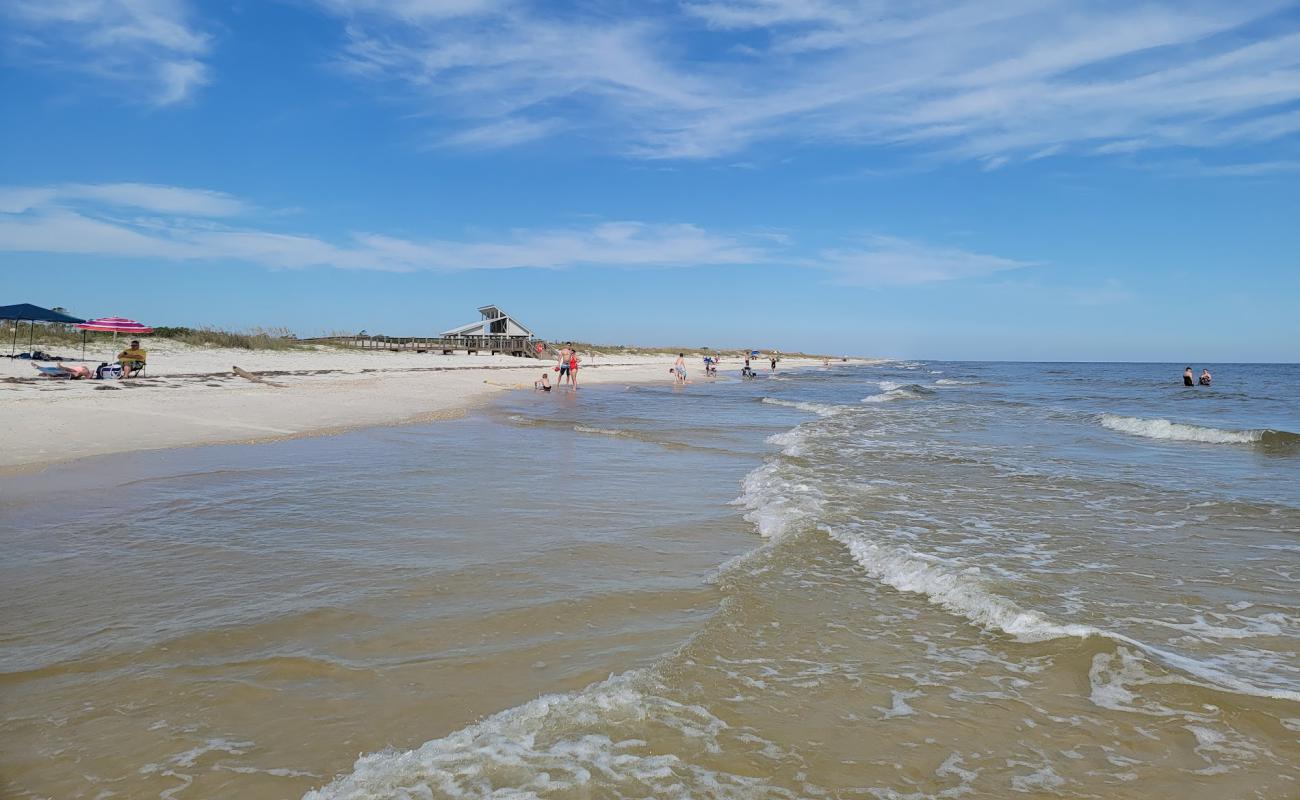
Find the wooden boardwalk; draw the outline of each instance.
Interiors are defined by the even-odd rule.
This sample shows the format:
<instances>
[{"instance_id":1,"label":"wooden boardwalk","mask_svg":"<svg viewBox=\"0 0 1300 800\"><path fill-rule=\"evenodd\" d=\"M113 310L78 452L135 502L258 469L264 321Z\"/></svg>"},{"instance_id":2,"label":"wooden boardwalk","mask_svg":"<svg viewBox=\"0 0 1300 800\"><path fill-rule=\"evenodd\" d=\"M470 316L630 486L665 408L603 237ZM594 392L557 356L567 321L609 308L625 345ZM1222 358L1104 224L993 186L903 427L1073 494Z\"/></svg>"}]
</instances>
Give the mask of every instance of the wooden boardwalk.
<instances>
[{"instance_id":1,"label":"wooden boardwalk","mask_svg":"<svg viewBox=\"0 0 1300 800\"><path fill-rule=\"evenodd\" d=\"M307 342L325 343L367 350L385 350L395 352L411 351L419 353L433 352L448 355L458 352L465 352L470 355L483 353L492 355L503 354L519 357L539 358L546 350L547 344L539 339L517 336L402 337L358 335L338 337L321 337L301 340Z\"/></svg>"}]
</instances>

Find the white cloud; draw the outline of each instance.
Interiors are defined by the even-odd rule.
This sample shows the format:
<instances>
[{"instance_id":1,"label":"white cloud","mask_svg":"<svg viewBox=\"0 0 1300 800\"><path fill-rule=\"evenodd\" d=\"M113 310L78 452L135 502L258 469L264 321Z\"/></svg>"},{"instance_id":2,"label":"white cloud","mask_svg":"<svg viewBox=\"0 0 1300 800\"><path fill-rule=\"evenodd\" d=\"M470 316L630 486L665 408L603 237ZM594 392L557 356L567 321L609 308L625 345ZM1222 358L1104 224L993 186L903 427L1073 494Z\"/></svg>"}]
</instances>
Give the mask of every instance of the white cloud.
<instances>
[{"instance_id":1,"label":"white cloud","mask_svg":"<svg viewBox=\"0 0 1300 800\"><path fill-rule=\"evenodd\" d=\"M337 243L312 235L286 233L217 221L243 214L250 207L235 198L218 192L141 184L74 184L50 187L0 188L0 251L37 252L168 259L176 261L233 260L277 268L332 267L399 271L493 269L524 267L556 269L584 265L636 267L672 267L717 264L749 264L764 260L763 239L717 235L690 224L654 224L638 222L600 222L572 228L510 231L494 239L460 240L409 240L360 231Z\"/></svg>"},{"instance_id":2,"label":"white cloud","mask_svg":"<svg viewBox=\"0 0 1300 800\"><path fill-rule=\"evenodd\" d=\"M325 11L345 18L348 44L341 58L358 75L408 88L446 123L440 138L459 145L500 146L562 131L575 133L639 157L706 158L736 153L759 141L816 142L903 146L949 158L975 160L991 167L1057 153L1102 154L1173 146L1210 147L1295 136L1300 127L1300 24L1273 0L1077 4L1068 0L958 0L942 3L889 3L878 0L727 0L621 6L617 15L584 6L560 12L529 1L409 0L394 5L371 0L317 0Z\"/></svg>"},{"instance_id":3,"label":"white cloud","mask_svg":"<svg viewBox=\"0 0 1300 800\"><path fill-rule=\"evenodd\" d=\"M191 26L186 0L11 0L0 7L0 14L8 19L17 35L9 39L18 58L75 69L131 86L132 92L159 106L183 101L209 82L208 67L202 60L210 50L210 38Z\"/></svg>"},{"instance_id":4,"label":"white cloud","mask_svg":"<svg viewBox=\"0 0 1300 800\"><path fill-rule=\"evenodd\" d=\"M206 217L224 217L237 215L249 210L240 200L221 192L137 183L115 183L111 184L64 184L47 187L0 187L0 213L17 214L33 209L54 206L74 206L84 202L110 208L144 210L156 213Z\"/></svg>"},{"instance_id":5,"label":"white cloud","mask_svg":"<svg viewBox=\"0 0 1300 800\"><path fill-rule=\"evenodd\" d=\"M508 230L491 237L407 239L375 232L354 232L334 242L315 235L274 230L245 223L255 207L229 194L207 190L134 183L68 184L45 187L0 187L0 252L34 252L179 261L235 261L275 268L327 267L394 271L436 270L443 271L520 268L561 269L583 266L637 268L751 265L798 267L825 274L836 283L867 286L912 285L981 277L1034 264L887 236L864 236L847 247L823 250L814 257L799 256L797 239L786 231L756 230L742 234L715 233L692 224L627 221L594 221L562 228ZM263 222L275 215L258 214Z\"/></svg>"},{"instance_id":6,"label":"white cloud","mask_svg":"<svg viewBox=\"0 0 1300 800\"><path fill-rule=\"evenodd\" d=\"M558 130L560 125L554 121L507 118L487 124L458 131L442 139L438 144L480 149L503 148L546 137Z\"/></svg>"},{"instance_id":7,"label":"white cloud","mask_svg":"<svg viewBox=\"0 0 1300 800\"><path fill-rule=\"evenodd\" d=\"M477 14L498 8L504 5L500 0L319 0L320 4L335 14L350 16L367 13L382 12L397 18L413 21L425 21Z\"/></svg>"},{"instance_id":8,"label":"white cloud","mask_svg":"<svg viewBox=\"0 0 1300 800\"><path fill-rule=\"evenodd\" d=\"M1006 271L1036 266L1034 262L1020 261L886 236L867 236L857 247L827 250L809 264L829 271L840 284L872 286L911 285L983 277Z\"/></svg>"}]
</instances>

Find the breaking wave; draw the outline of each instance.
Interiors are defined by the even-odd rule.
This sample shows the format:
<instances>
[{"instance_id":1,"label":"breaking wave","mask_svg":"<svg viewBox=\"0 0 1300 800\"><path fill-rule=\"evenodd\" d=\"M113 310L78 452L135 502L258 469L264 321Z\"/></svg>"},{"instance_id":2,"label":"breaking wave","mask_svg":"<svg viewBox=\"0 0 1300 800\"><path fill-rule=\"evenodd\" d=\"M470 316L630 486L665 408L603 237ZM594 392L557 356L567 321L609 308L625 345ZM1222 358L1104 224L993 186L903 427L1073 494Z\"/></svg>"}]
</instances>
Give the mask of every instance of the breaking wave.
<instances>
[{"instance_id":1,"label":"breaking wave","mask_svg":"<svg viewBox=\"0 0 1300 800\"><path fill-rule=\"evenodd\" d=\"M865 403L877 403L905 399L919 399L936 394L934 390L915 384L901 384L891 381L880 381L879 384L884 391L879 394L867 396L861 400Z\"/></svg>"},{"instance_id":2,"label":"breaking wave","mask_svg":"<svg viewBox=\"0 0 1300 800\"><path fill-rule=\"evenodd\" d=\"M800 401L790 401L777 398L765 397L760 401L766 404L777 405L814 413L820 416L830 416L840 413L846 409L842 406Z\"/></svg>"},{"instance_id":3,"label":"breaking wave","mask_svg":"<svg viewBox=\"0 0 1300 800\"><path fill-rule=\"evenodd\" d=\"M780 458L771 459L750 473L743 481L742 493L735 502L748 510L745 516L764 538L778 538L795 531L816 527L847 548L854 561L873 578L898 590L923 594L942 607L987 628L996 629L1028 642L1069 636L1084 637L1103 634L1093 626L1058 623L1037 612L1022 609L1012 601L990 592L982 584L977 567L962 567L927 557L900 546L881 544L848 524L831 526L822 522L826 498L816 479L790 469ZM805 425L768 440L785 445L788 451L804 444L810 431Z\"/></svg>"},{"instance_id":4,"label":"breaking wave","mask_svg":"<svg viewBox=\"0 0 1300 800\"><path fill-rule=\"evenodd\" d=\"M1221 444L1262 444L1267 446L1300 447L1300 435L1288 432L1268 429L1246 430L1223 429L1178 422L1158 418L1152 419L1125 416L1107 413L1100 416L1099 421L1102 426L1111 430L1132 435L1155 439Z\"/></svg>"},{"instance_id":5,"label":"breaking wave","mask_svg":"<svg viewBox=\"0 0 1300 800\"><path fill-rule=\"evenodd\" d=\"M1192 676L1216 689L1255 696L1298 701L1300 691L1257 686L1213 664L1161 648L1121 633L1086 624L1062 622L1036 610L1026 608L991 589L979 567L915 551L904 544L880 541L852 522L826 524L826 497L816 475L793 469L779 457L771 459L745 477L741 496L734 502L747 508L745 516L765 539L775 539L814 527L845 547L854 562L872 578L895 589L925 596L930 602L985 629L1001 632L1028 643L1069 637L1083 639L1098 637L1136 648L1170 668ZM784 455L801 455L811 432L807 423L768 441L785 446Z\"/></svg>"},{"instance_id":6,"label":"breaking wave","mask_svg":"<svg viewBox=\"0 0 1300 800\"><path fill-rule=\"evenodd\" d=\"M351 773L305 795L304 800L387 800L394 798L459 797L567 797L595 795L649 797L685 796L685 786L701 797L795 796L759 778L702 767L708 753L721 751L719 739L728 725L703 707L670 700L653 690L653 681L643 671L631 671L569 694L547 695L488 717L480 722L408 751L385 751L358 758ZM655 735L655 747L645 739Z\"/></svg>"},{"instance_id":7,"label":"breaking wave","mask_svg":"<svg viewBox=\"0 0 1300 800\"><path fill-rule=\"evenodd\" d=\"M1039 612L1023 609L1012 601L988 591L982 585L979 568L947 565L935 559L922 556L906 548L879 544L868 537L849 530L819 526L832 538L845 546L855 561L873 578L900 591L924 594L934 604L966 618L987 629L995 629L1027 642L1067 637L1085 637L1104 634L1101 630L1089 625L1057 623Z\"/></svg>"}]
</instances>

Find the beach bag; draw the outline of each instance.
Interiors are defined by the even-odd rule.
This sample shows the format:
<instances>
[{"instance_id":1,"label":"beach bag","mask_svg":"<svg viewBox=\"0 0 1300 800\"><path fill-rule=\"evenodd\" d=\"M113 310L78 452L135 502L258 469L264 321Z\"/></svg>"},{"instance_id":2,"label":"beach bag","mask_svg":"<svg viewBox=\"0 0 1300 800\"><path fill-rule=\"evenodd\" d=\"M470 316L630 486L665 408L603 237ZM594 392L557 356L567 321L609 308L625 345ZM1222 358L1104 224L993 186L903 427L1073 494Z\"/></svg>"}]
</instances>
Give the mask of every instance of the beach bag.
<instances>
[{"instance_id":1,"label":"beach bag","mask_svg":"<svg viewBox=\"0 0 1300 800\"><path fill-rule=\"evenodd\" d=\"M120 364L112 364L102 363L96 370L95 375L96 379L119 379L123 376L123 371Z\"/></svg>"}]
</instances>

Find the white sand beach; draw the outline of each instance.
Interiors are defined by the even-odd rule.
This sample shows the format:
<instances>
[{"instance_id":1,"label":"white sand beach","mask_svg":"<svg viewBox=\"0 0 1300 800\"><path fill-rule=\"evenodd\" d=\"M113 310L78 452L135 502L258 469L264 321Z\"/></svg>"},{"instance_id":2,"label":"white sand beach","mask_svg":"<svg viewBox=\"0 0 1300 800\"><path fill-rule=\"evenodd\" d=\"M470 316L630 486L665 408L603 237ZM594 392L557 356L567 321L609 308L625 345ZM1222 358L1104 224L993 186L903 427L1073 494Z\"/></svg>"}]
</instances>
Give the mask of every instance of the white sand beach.
<instances>
[{"instance_id":1,"label":"white sand beach","mask_svg":"<svg viewBox=\"0 0 1300 800\"><path fill-rule=\"evenodd\" d=\"M502 356L349 350L325 347L288 350L242 350L191 346L166 340L148 341L149 365L146 377L119 381L65 380L40 378L29 360L0 358L0 470L27 469L96 455L205 444L242 443L331 433L358 427L411 422L455 416L506 389L528 388L553 362ZM674 354L651 355L584 355L579 384L667 381ZM782 359L781 369L820 365L820 360ZM55 353L69 352L67 346L37 344L36 348ZM261 383L233 373L235 365L261 379ZM722 372L739 368L739 360L723 361Z\"/></svg>"}]
</instances>

